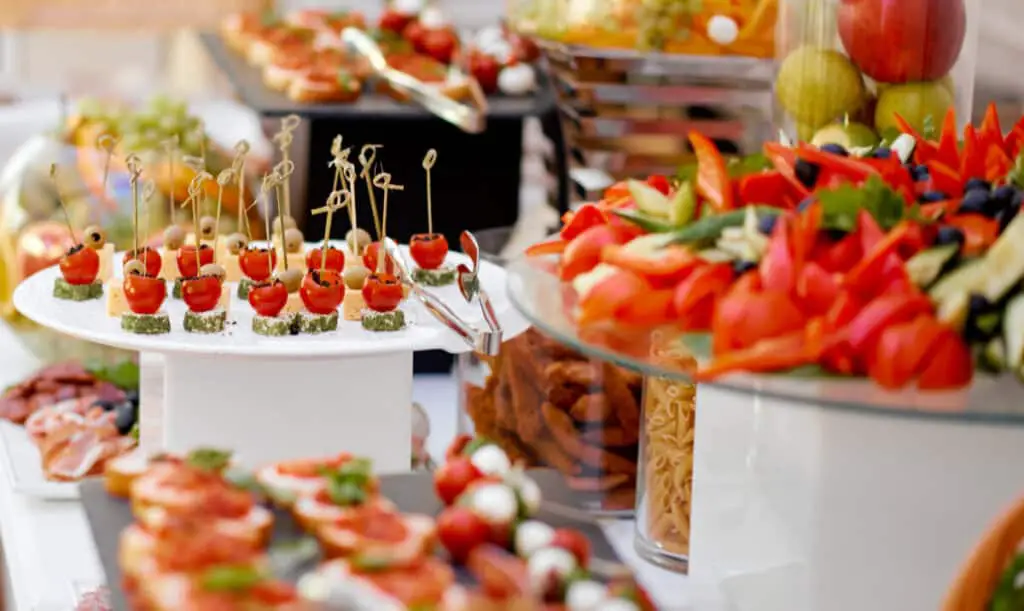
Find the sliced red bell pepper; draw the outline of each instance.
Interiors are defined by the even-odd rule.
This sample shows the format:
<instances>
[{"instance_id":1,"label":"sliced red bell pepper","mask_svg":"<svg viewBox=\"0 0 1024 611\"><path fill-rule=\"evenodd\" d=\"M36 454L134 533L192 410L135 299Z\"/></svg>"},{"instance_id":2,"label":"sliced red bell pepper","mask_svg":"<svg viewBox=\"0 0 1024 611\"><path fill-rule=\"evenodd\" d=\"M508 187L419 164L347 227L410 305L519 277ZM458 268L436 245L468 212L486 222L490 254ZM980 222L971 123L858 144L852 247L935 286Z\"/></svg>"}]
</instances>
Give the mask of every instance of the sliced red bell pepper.
<instances>
[{"instance_id":1,"label":"sliced red bell pepper","mask_svg":"<svg viewBox=\"0 0 1024 611\"><path fill-rule=\"evenodd\" d=\"M885 239L885 234L869 211L863 210L858 211L857 222L857 235L859 236L862 253L866 254L872 251L878 243Z\"/></svg>"},{"instance_id":2,"label":"sliced red bell pepper","mask_svg":"<svg viewBox=\"0 0 1024 611\"><path fill-rule=\"evenodd\" d=\"M627 270L618 270L597 282L586 294L580 296L578 303L576 320L580 326L599 322L606 322L616 319L619 313L629 307L631 302L641 300L653 289L639 275Z\"/></svg>"},{"instance_id":3,"label":"sliced red bell pepper","mask_svg":"<svg viewBox=\"0 0 1024 611\"><path fill-rule=\"evenodd\" d=\"M821 233L821 225L823 213L821 203L814 202L801 213L794 217L791 234L791 241L794 261L797 269L802 269L803 263L809 259Z\"/></svg>"},{"instance_id":4,"label":"sliced red bell pepper","mask_svg":"<svg viewBox=\"0 0 1024 611\"><path fill-rule=\"evenodd\" d=\"M854 232L848 234L837 241L833 242L826 239L820 239L812 252L811 259L827 271L831 273L844 273L851 269L860 259L862 255L861 242L859 235Z\"/></svg>"},{"instance_id":5,"label":"sliced red bell pepper","mask_svg":"<svg viewBox=\"0 0 1024 611\"><path fill-rule=\"evenodd\" d=\"M961 198L954 198L936 202L927 203L920 206L920 211L923 218L930 220L937 220L947 215L955 213L960 208Z\"/></svg>"},{"instance_id":6,"label":"sliced red bell pepper","mask_svg":"<svg viewBox=\"0 0 1024 611\"><path fill-rule=\"evenodd\" d=\"M858 158L833 154L808 144L800 143L798 151L798 157L810 162L818 164L823 170L828 170L846 176L850 181L860 182L872 175L880 175L879 170L871 164Z\"/></svg>"},{"instance_id":7,"label":"sliced red bell pepper","mask_svg":"<svg viewBox=\"0 0 1024 611\"><path fill-rule=\"evenodd\" d=\"M898 113L894 115L894 119L901 132L912 136L916 142L914 152L914 158L918 164L926 164L935 159L938 153L938 148L920 134L904 119Z\"/></svg>"},{"instance_id":8,"label":"sliced red bell pepper","mask_svg":"<svg viewBox=\"0 0 1024 611\"><path fill-rule=\"evenodd\" d=\"M575 210L568 219L564 218L569 214L563 216L563 222L565 223L560 232L560 237L564 240L570 241L588 229L595 226L606 224L608 220L607 214L595 204L591 203L584 203Z\"/></svg>"},{"instance_id":9,"label":"sliced red bell pepper","mask_svg":"<svg viewBox=\"0 0 1024 611\"><path fill-rule=\"evenodd\" d=\"M620 233L611 226L606 224L594 226L586 230L569 242L564 251L560 263L560 278L565 281L570 281L580 274L590 271L600 262L602 249L607 245L620 244L624 242Z\"/></svg>"},{"instance_id":10,"label":"sliced red bell pepper","mask_svg":"<svg viewBox=\"0 0 1024 611\"><path fill-rule=\"evenodd\" d=\"M749 347L764 339L784 335L803 328L806 324L807 318L789 294L776 291L766 291L751 293L743 293L732 289L719 298L712 322L712 347L715 354Z\"/></svg>"},{"instance_id":11,"label":"sliced red bell pepper","mask_svg":"<svg viewBox=\"0 0 1024 611\"><path fill-rule=\"evenodd\" d=\"M837 331L848 326L864 307L864 300L855 293L851 291L841 290L837 295L837 297L824 317L825 325L827 331Z\"/></svg>"},{"instance_id":12,"label":"sliced red bell pepper","mask_svg":"<svg viewBox=\"0 0 1024 611\"><path fill-rule=\"evenodd\" d=\"M1004 149L1011 158L1016 159L1024 145L1024 124L1019 123L1009 133L1004 144Z\"/></svg>"},{"instance_id":13,"label":"sliced red bell pepper","mask_svg":"<svg viewBox=\"0 0 1024 611\"><path fill-rule=\"evenodd\" d=\"M889 326L882 331L878 339L873 356L868 359L868 374L882 387L892 389L902 388L921 371L924 362L943 335L940 331L942 327L929 313L907 322Z\"/></svg>"},{"instance_id":14,"label":"sliced red bell pepper","mask_svg":"<svg viewBox=\"0 0 1024 611\"><path fill-rule=\"evenodd\" d=\"M647 185L661 192L662 194L667 195L671 192L672 188L668 178L662 175L651 175L646 180Z\"/></svg>"},{"instance_id":15,"label":"sliced red bell pepper","mask_svg":"<svg viewBox=\"0 0 1024 611\"><path fill-rule=\"evenodd\" d=\"M898 250L902 242L911 232L911 223L903 220L870 249L866 251L861 261L843 277L842 285L846 288L865 293L869 292L873 283L877 282L883 268L891 257L897 257Z\"/></svg>"},{"instance_id":16,"label":"sliced red bell pepper","mask_svg":"<svg viewBox=\"0 0 1024 611\"><path fill-rule=\"evenodd\" d=\"M836 341L825 347L821 356L822 365L827 369L834 372L849 375L855 372L855 360L849 344L845 339L845 333L841 333L860 312L864 306L864 300L853 292L841 290L833 303L823 318L825 333L836 337Z\"/></svg>"},{"instance_id":17,"label":"sliced red bell pepper","mask_svg":"<svg viewBox=\"0 0 1024 611\"><path fill-rule=\"evenodd\" d=\"M996 182L1003 181L1012 169L1014 165L1013 160L1006 154L1001 145L996 144L989 147L986 154L985 163L985 179L991 182Z\"/></svg>"},{"instance_id":18,"label":"sliced red bell pepper","mask_svg":"<svg viewBox=\"0 0 1024 611\"><path fill-rule=\"evenodd\" d=\"M959 167L958 131L956 121L956 112L954 107L948 109L944 119L940 137L939 144L935 160L949 167Z\"/></svg>"},{"instance_id":19,"label":"sliced red bell pepper","mask_svg":"<svg viewBox=\"0 0 1024 611\"><path fill-rule=\"evenodd\" d=\"M961 178L964 182L971 178L985 179L985 152L981 147L974 126L969 124L964 127L964 142L959 169Z\"/></svg>"},{"instance_id":20,"label":"sliced red bell pepper","mask_svg":"<svg viewBox=\"0 0 1024 611\"><path fill-rule=\"evenodd\" d=\"M710 326L713 309L700 312L702 320L700 326L694 326L692 322L687 324L685 319L695 317L697 307L708 297L718 297L726 291L733 279L733 274L731 266L727 264L715 263L696 268L676 287L672 305L676 317L690 329Z\"/></svg>"},{"instance_id":21,"label":"sliced red bell pepper","mask_svg":"<svg viewBox=\"0 0 1024 611\"><path fill-rule=\"evenodd\" d=\"M651 289L642 295L628 302L615 313L615 321L624 324L647 327L661 325L673 320L672 302L675 292L671 289Z\"/></svg>"},{"instance_id":22,"label":"sliced red bell pepper","mask_svg":"<svg viewBox=\"0 0 1024 611\"><path fill-rule=\"evenodd\" d=\"M964 182L959 171L959 165L949 166L937 160L933 160L927 164L929 171L929 186L930 190L940 191L952 197L960 197L963 193L963 188Z\"/></svg>"},{"instance_id":23,"label":"sliced red bell pepper","mask_svg":"<svg viewBox=\"0 0 1024 611\"><path fill-rule=\"evenodd\" d=\"M965 240L962 250L963 254L970 256L983 254L999 237L999 221L979 214L968 213L951 216L946 219L945 224L959 228L964 234Z\"/></svg>"},{"instance_id":24,"label":"sliced red bell pepper","mask_svg":"<svg viewBox=\"0 0 1024 611\"><path fill-rule=\"evenodd\" d=\"M781 215L777 220L768 244L767 250L759 265L759 271L764 289L790 293L794 290L798 273L791 245L791 233L790 228L792 221L791 217Z\"/></svg>"},{"instance_id":25,"label":"sliced red bell pepper","mask_svg":"<svg viewBox=\"0 0 1024 611\"><path fill-rule=\"evenodd\" d=\"M810 190L802 184L795 174L796 153L794 149L782 145L776 142L771 142L763 144L763 149L765 154L772 163L775 169L785 178L793 190L801 200L810 194Z\"/></svg>"},{"instance_id":26,"label":"sliced red bell pepper","mask_svg":"<svg viewBox=\"0 0 1024 611\"><path fill-rule=\"evenodd\" d=\"M619 181L605 189L602 195L604 200L617 200L630 197L629 182L627 181Z\"/></svg>"},{"instance_id":27,"label":"sliced red bell pepper","mask_svg":"<svg viewBox=\"0 0 1024 611\"><path fill-rule=\"evenodd\" d=\"M610 245L603 248L601 254L601 261L638 274L644 277L656 287L661 286L675 285L684 278L697 267L703 264L702 260L685 247L671 245L657 252L654 256L637 253L631 250L625 245Z\"/></svg>"},{"instance_id":28,"label":"sliced red bell pepper","mask_svg":"<svg viewBox=\"0 0 1024 611\"><path fill-rule=\"evenodd\" d=\"M846 336L853 353L865 361L873 354L874 344L883 330L891 325L910 320L922 314L931 314L932 306L927 296L919 294L882 295L868 303L854 318L846 328Z\"/></svg>"},{"instance_id":29,"label":"sliced red bell pepper","mask_svg":"<svg viewBox=\"0 0 1024 611\"><path fill-rule=\"evenodd\" d=\"M536 243L530 246L525 250L525 254L528 256L561 255L566 249L568 242L560 239L554 239L552 240Z\"/></svg>"},{"instance_id":30,"label":"sliced red bell pepper","mask_svg":"<svg viewBox=\"0 0 1024 611\"><path fill-rule=\"evenodd\" d=\"M734 207L732 187L725 161L714 142L698 132L689 131L689 140L694 151L697 163L696 191L716 212L730 211Z\"/></svg>"},{"instance_id":31,"label":"sliced red bell pepper","mask_svg":"<svg viewBox=\"0 0 1024 611\"><path fill-rule=\"evenodd\" d=\"M997 108L995 102L990 102L986 109L982 122L977 132L978 143L982 151L987 151L994 146L999 147L1002 151L1004 142L1002 129L1000 125Z\"/></svg>"},{"instance_id":32,"label":"sliced red bell pepper","mask_svg":"<svg viewBox=\"0 0 1024 611\"><path fill-rule=\"evenodd\" d=\"M726 374L745 371L755 373L776 371L790 369L815 362L820 352L820 347L808 341L807 331L801 330L787 335L763 340L745 349L716 354L710 363L698 369L694 377L696 381L709 381Z\"/></svg>"},{"instance_id":33,"label":"sliced red bell pepper","mask_svg":"<svg viewBox=\"0 0 1024 611\"><path fill-rule=\"evenodd\" d=\"M918 387L923 390L952 390L966 387L972 382L974 370L973 362L969 348L955 331L943 325L939 338L928 355L928 360L918 378Z\"/></svg>"},{"instance_id":34,"label":"sliced red bell pepper","mask_svg":"<svg viewBox=\"0 0 1024 611\"><path fill-rule=\"evenodd\" d=\"M788 196L790 189L790 182L777 170L766 170L744 176L737 181L737 201L740 205L759 204L764 204L775 207L783 208L787 207L787 200L792 200Z\"/></svg>"},{"instance_id":35,"label":"sliced red bell pepper","mask_svg":"<svg viewBox=\"0 0 1024 611\"><path fill-rule=\"evenodd\" d=\"M802 309L807 313L813 316L825 314L834 302L839 293L839 285L833 275L816 263L811 262L802 266L797 286L797 292Z\"/></svg>"}]
</instances>

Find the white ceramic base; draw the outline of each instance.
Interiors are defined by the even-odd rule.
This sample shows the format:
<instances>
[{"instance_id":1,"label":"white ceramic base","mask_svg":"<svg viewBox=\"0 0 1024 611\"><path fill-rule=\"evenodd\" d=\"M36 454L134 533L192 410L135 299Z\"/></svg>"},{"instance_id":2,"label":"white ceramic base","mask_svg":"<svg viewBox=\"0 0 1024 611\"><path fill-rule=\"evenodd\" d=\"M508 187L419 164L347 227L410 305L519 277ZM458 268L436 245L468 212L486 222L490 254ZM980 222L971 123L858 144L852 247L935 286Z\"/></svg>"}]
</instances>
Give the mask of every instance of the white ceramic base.
<instances>
[{"instance_id":1,"label":"white ceramic base","mask_svg":"<svg viewBox=\"0 0 1024 611\"><path fill-rule=\"evenodd\" d=\"M372 459L377 470L385 473L409 470L411 449L412 351L381 355L325 359L229 359L196 355L165 355L162 447L171 452L184 452L201 445L232 449L241 465L255 467L281 460L330 454L343 450Z\"/></svg>"},{"instance_id":2,"label":"white ceramic base","mask_svg":"<svg viewBox=\"0 0 1024 611\"><path fill-rule=\"evenodd\" d=\"M785 402L702 385L698 391L690 570L694 584L714 584L731 608L740 611L899 611L937 609L960 567L985 530L1021 492L1020 466L1024 463L1024 428L866 414Z\"/></svg>"}]
</instances>

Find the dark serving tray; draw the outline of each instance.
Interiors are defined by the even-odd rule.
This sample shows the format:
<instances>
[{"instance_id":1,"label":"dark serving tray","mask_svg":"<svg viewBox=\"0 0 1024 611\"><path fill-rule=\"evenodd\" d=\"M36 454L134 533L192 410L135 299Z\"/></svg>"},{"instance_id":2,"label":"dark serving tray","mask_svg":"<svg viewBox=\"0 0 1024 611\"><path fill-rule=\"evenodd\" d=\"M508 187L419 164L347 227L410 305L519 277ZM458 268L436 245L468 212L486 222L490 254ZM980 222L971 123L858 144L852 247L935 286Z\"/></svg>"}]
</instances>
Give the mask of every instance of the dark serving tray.
<instances>
[{"instance_id":1,"label":"dark serving tray","mask_svg":"<svg viewBox=\"0 0 1024 611\"><path fill-rule=\"evenodd\" d=\"M107 581L114 611L129 611L121 589L122 576L117 560L119 534L133 522L129 502L112 496L105 491L102 481L81 482L81 499ZM381 476L381 491L404 512L437 515L442 508L434 492L432 475L427 472ZM584 533L591 542L593 558L615 563L621 562L597 522L571 520L559 514L547 513L542 509L537 517L555 527L572 527ZM529 471L541 489L544 500L563 505L579 506L574 493L566 487L557 472L546 468ZM276 511L272 544L299 539L303 534L288 512ZM296 568L293 574L280 576L293 581L315 566L316 559ZM458 572L459 582L472 583L471 577L466 572Z\"/></svg>"},{"instance_id":2,"label":"dark serving tray","mask_svg":"<svg viewBox=\"0 0 1024 611\"><path fill-rule=\"evenodd\" d=\"M261 71L249 65L241 55L227 47L217 33L201 33L200 38L215 63L222 71L243 103L262 115L269 116L281 116L294 113L306 117L378 116L390 118L406 117L419 118L430 116L429 112L416 104L399 102L389 97L371 92L365 92L357 102L348 104L308 104L292 102L285 94L264 87ZM553 97L543 85L530 96L515 97L509 96L491 96L487 98L489 117L502 118L519 118L543 113L553 105Z\"/></svg>"}]
</instances>

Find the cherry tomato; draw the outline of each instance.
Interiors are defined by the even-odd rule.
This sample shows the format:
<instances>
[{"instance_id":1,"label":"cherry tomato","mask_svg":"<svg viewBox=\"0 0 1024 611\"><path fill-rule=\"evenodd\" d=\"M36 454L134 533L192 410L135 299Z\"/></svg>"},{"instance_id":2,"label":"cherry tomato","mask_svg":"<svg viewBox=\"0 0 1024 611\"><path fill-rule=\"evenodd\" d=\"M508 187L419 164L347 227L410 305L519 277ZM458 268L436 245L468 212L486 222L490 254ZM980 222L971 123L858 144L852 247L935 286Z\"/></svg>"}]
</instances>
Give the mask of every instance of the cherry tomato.
<instances>
[{"instance_id":1,"label":"cherry tomato","mask_svg":"<svg viewBox=\"0 0 1024 611\"><path fill-rule=\"evenodd\" d=\"M421 42L422 52L440 62L446 64L450 64L457 48L458 44L458 40L455 34L451 31L447 29L432 29L424 32L421 38Z\"/></svg>"},{"instance_id":2,"label":"cherry tomato","mask_svg":"<svg viewBox=\"0 0 1024 611\"><path fill-rule=\"evenodd\" d=\"M402 36L411 44L414 49L420 49L420 47L423 35L426 31L426 29L418 20L414 20L407 25L402 31Z\"/></svg>"},{"instance_id":3,"label":"cherry tomato","mask_svg":"<svg viewBox=\"0 0 1024 611\"><path fill-rule=\"evenodd\" d=\"M485 521L468 508L459 506L452 506L445 509L437 518L437 531L439 540L448 552L454 563L464 564L472 551L479 546L487 542L489 534L489 528Z\"/></svg>"},{"instance_id":4,"label":"cherry tomato","mask_svg":"<svg viewBox=\"0 0 1024 611\"><path fill-rule=\"evenodd\" d=\"M972 356L970 350L959 335L947 326L940 331L941 338L936 341L918 378L918 387L923 390L946 390L962 388L967 386L971 383L974 373Z\"/></svg>"},{"instance_id":5,"label":"cherry tomato","mask_svg":"<svg viewBox=\"0 0 1024 611\"><path fill-rule=\"evenodd\" d=\"M293 603L298 600L298 595L294 586L281 580L273 579L269 579L260 582L249 588L248 593L257 602L273 607Z\"/></svg>"},{"instance_id":6,"label":"cherry tomato","mask_svg":"<svg viewBox=\"0 0 1024 611\"><path fill-rule=\"evenodd\" d=\"M220 280L214 276L200 276L186 279L182 281L181 290L182 298L190 310L197 313L208 312L216 307L220 299L222 288Z\"/></svg>"},{"instance_id":7,"label":"cherry tomato","mask_svg":"<svg viewBox=\"0 0 1024 611\"><path fill-rule=\"evenodd\" d=\"M324 264L324 269L342 273L345 262L345 257L342 251L330 245L326 251L326 260ZM317 270L321 269L321 257L323 252L323 248L317 248L307 252L306 261L306 266L308 270Z\"/></svg>"},{"instance_id":8,"label":"cherry tomato","mask_svg":"<svg viewBox=\"0 0 1024 611\"><path fill-rule=\"evenodd\" d=\"M554 536L550 544L551 547L561 548L572 553L579 565L585 569L588 565L591 552L589 540L581 533L577 530L565 528L560 528L555 530Z\"/></svg>"},{"instance_id":9,"label":"cherry tomato","mask_svg":"<svg viewBox=\"0 0 1024 611\"><path fill-rule=\"evenodd\" d=\"M134 251L129 251L125 254L124 263L134 260L142 261L146 270L146 275L153 276L158 276L162 268L162 259L159 253L154 249L150 247L142 247L137 253Z\"/></svg>"},{"instance_id":10,"label":"cherry tomato","mask_svg":"<svg viewBox=\"0 0 1024 611\"><path fill-rule=\"evenodd\" d=\"M448 244L446 238L441 234L436 233L432 234L416 234L411 237L409 245L410 253L415 262L423 269L432 270L440 268L443 263L448 252Z\"/></svg>"},{"instance_id":11,"label":"cherry tomato","mask_svg":"<svg viewBox=\"0 0 1024 611\"><path fill-rule=\"evenodd\" d=\"M395 310L404 297L404 291L401 284L396 277L391 274L385 273L383 274L372 274L368 276L362 289L362 294L367 305L371 309L378 312L387 312Z\"/></svg>"},{"instance_id":12,"label":"cherry tomato","mask_svg":"<svg viewBox=\"0 0 1024 611\"><path fill-rule=\"evenodd\" d=\"M176 259L180 275L184 278L196 278L199 274L199 269L204 265L214 262L214 250L204 243L200 248L197 256L195 245L183 245L178 251Z\"/></svg>"},{"instance_id":13,"label":"cherry tomato","mask_svg":"<svg viewBox=\"0 0 1024 611\"><path fill-rule=\"evenodd\" d=\"M378 262L377 257L381 247L379 242L372 242L364 249L363 258L364 266L372 272L376 271ZM385 271L389 274L394 274L395 270L393 261L388 257L385 263Z\"/></svg>"},{"instance_id":14,"label":"cherry tomato","mask_svg":"<svg viewBox=\"0 0 1024 611\"><path fill-rule=\"evenodd\" d=\"M408 25L417 18L413 15L406 14L395 10L388 9L383 12L380 18L378 25L381 30L397 33L401 34Z\"/></svg>"},{"instance_id":15,"label":"cherry tomato","mask_svg":"<svg viewBox=\"0 0 1024 611\"><path fill-rule=\"evenodd\" d=\"M661 192L662 194L667 195L671 192L672 188L668 178L662 175L652 175L647 178L646 183L653 188Z\"/></svg>"},{"instance_id":16,"label":"cherry tomato","mask_svg":"<svg viewBox=\"0 0 1024 611\"><path fill-rule=\"evenodd\" d=\"M269 278L273 272L277 262L276 250L267 248L246 247L239 255L239 265L243 273L249 278L254 281L261 282Z\"/></svg>"},{"instance_id":17,"label":"cherry tomato","mask_svg":"<svg viewBox=\"0 0 1024 611\"><path fill-rule=\"evenodd\" d=\"M126 300L131 311L136 314L154 314L159 311L166 298L167 288L164 280L155 276L146 276L135 274L129 274L123 281L123 288Z\"/></svg>"},{"instance_id":18,"label":"cherry tomato","mask_svg":"<svg viewBox=\"0 0 1024 611\"><path fill-rule=\"evenodd\" d=\"M340 274L333 270L325 270L321 272L316 269L306 274L300 288L300 296L307 310L312 313L324 315L335 312L344 298L345 287Z\"/></svg>"},{"instance_id":19,"label":"cherry tomato","mask_svg":"<svg viewBox=\"0 0 1024 611\"><path fill-rule=\"evenodd\" d=\"M538 46L530 38L514 33L508 33L507 39L513 50L514 57L519 61L525 63L530 63L536 60L540 57L540 51Z\"/></svg>"},{"instance_id":20,"label":"cherry tomato","mask_svg":"<svg viewBox=\"0 0 1024 611\"><path fill-rule=\"evenodd\" d=\"M462 456L456 456L443 464L434 474L434 482L435 492L445 505L451 505L465 490L470 484L482 478L483 474L473 465L468 457Z\"/></svg>"},{"instance_id":21,"label":"cherry tomato","mask_svg":"<svg viewBox=\"0 0 1024 611\"><path fill-rule=\"evenodd\" d=\"M471 76L476 79L485 94L492 94L498 91L498 77L502 67L500 63L492 56L482 53L476 52L471 55L469 59L469 71Z\"/></svg>"},{"instance_id":22,"label":"cherry tomato","mask_svg":"<svg viewBox=\"0 0 1024 611\"><path fill-rule=\"evenodd\" d=\"M278 315L287 303L288 297L288 293L284 284L278 280L274 282L257 284L250 287L248 298L249 303L257 314L267 317L273 317Z\"/></svg>"},{"instance_id":23,"label":"cherry tomato","mask_svg":"<svg viewBox=\"0 0 1024 611\"><path fill-rule=\"evenodd\" d=\"M59 268L65 281L72 285L86 285L95 282L99 272L100 258L96 251L80 244L67 251L59 263Z\"/></svg>"}]
</instances>

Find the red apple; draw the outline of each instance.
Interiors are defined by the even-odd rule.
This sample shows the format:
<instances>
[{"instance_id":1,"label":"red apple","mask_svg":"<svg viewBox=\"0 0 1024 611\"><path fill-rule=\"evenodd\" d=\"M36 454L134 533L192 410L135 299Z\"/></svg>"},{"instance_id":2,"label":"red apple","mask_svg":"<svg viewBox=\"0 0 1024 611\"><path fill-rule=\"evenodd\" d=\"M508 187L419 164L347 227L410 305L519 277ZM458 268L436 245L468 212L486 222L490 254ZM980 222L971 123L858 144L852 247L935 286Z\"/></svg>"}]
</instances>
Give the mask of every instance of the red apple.
<instances>
[{"instance_id":1,"label":"red apple","mask_svg":"<svg viewBox=\"0 0 1024 611\"><path fill-rule=\"evenodd\" d=\"M966 18L963 0L840 0L838 11L838 29L845 49L853 62L864 74L881 83L899 84L914 81L931 81L947 75L958 59L965 38Z\"/></svg>"}]
</instances>

